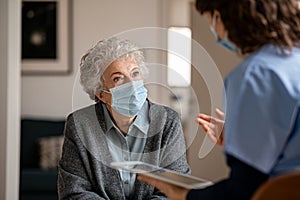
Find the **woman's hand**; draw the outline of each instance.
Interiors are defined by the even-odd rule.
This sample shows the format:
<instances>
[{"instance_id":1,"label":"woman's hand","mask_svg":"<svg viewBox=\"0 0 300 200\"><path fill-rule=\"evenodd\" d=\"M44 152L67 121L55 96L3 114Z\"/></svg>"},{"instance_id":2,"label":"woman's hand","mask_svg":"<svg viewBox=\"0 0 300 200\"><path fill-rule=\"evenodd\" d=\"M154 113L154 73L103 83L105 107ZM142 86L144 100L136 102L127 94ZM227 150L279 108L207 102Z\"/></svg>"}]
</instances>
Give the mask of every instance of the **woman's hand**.
<instances>
[{"instance_id":1,"label":"woman's hand","mask_svg":"<svg viewBox=\"0 0 300 200\"><path fill-rule=\"evenodd\" d=\"M162 192L171 200L185 200L189 191L188 189L187 189L172 185L162 181L141 175L139 175L138 178L138 180L142 181L154 186L155 187Z\"/></svg>"},{"instance_id":2,"label":"woman's hand","mask_svg":"<svg viewBox=\"0 0 300 200\"><path fill-rule=\"evenodd\" d=\"M196 121L204 130L210 138L212 141L221 146L223 145L224 131L223 126L224 128L224 113L218 109L216 109L217 118L200 113L196 119Z\"/></svg>"}]
</instances>

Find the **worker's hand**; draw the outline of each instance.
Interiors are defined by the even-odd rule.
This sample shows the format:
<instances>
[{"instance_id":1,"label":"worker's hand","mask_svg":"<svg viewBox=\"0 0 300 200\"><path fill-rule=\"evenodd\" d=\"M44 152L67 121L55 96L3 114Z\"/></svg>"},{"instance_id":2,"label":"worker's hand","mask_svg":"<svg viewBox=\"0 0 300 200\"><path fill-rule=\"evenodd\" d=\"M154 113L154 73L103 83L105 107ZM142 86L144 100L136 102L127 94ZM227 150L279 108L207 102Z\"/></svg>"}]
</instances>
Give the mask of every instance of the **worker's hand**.
<instances>
[{"instance_id":1,"label":"worker's hand","mask_svg":"<svg viewBox=\"0 0 300 200\"><path fill-rule=\"evenodd\" d=\"M210 138L212 141L221 146L223 145L224 131L224 113L218 109L215 110L217 111L215 111L218 118L213 117L205 114L200 113L196 119L196 121L204 130Z\"/></svg>"},{"instance_id":2,"label":"worker's hand","mask_svg":"<svg viewBox=\"0 0 300 200\"><path fill-rule=\"evenodd\" d=\"M185 200L189 191L190 190L180 187L155 179L141 175L139 175L138 178L138 180L142 181L154 186L155 187L162 192L171 200Z\"/></svg>"}]
</instances>

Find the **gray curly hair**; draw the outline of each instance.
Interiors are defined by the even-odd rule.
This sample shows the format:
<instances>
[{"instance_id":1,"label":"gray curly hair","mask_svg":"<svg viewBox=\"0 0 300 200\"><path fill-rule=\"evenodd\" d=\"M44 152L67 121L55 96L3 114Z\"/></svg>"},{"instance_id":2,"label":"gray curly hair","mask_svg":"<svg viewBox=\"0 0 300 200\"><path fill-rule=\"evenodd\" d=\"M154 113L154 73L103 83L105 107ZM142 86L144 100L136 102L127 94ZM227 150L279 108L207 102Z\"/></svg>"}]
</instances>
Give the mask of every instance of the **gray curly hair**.
<instances>
[{"instance_id":1,"label":"gray curly hair","mask_svg":"<svg viewBox=\"0 0 300 200\"><path fill-rule=\"evenodd\" d=\"M125 58L129 58L136 61L139 66L141 73L143 77L149 72L145 64L143 52L134 44L127 40L114 37L106 39L100 41L93 47L81 58L80 69L80 82L84 90L89 96L93 100L98 101L94 94L101 92L104 88L101 78L105 70L112 62L121 60Z\"/></svg>"}]
</instances>

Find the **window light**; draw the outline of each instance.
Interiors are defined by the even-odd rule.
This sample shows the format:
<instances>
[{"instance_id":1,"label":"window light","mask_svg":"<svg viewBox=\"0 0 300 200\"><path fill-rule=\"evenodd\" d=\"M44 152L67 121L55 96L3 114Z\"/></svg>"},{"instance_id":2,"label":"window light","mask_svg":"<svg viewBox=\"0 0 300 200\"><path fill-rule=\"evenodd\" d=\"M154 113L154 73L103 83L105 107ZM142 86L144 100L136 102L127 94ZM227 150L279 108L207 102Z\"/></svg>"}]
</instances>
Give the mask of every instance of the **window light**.
<instances>
[{"instance_id":1,"label":"window light","mask_svg":"<svg viewBox=\"0 0 300 200\"><path fill-rule=\"evenodd\" d=\"M178 87L185 87L190 86L191 82L191 29L187 27L170 27L168 30L168 56L167 60L168 64L168 78L167 78L169 86Z\"/></svg>"}]
</instances>

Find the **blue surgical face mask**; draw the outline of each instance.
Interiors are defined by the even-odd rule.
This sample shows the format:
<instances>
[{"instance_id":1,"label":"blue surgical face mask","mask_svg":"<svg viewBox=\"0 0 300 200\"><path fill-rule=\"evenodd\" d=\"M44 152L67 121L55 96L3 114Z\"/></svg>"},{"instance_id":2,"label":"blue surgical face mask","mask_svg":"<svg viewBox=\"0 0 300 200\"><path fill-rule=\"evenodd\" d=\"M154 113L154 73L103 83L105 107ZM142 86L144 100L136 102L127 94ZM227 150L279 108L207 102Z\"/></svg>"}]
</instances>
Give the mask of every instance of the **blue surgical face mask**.
<instances>
[{"instance_id":1,"label":"blue surgical face mask","mask_svg":"<svg viewBox=\"0 0 300 200\"><path fill-rule=\"evenodd\" d=\"M123 84L119 86L114 87L109 90L112 95L112 102L111 106L114 110L123 115L128 116L134 116L138 114L147 98L147 89L144 87L143 80L138 80L140 81L134 81Z\"/></svg>"},{"instance_id":2,"label":"blue surgical face mask","mask_svg":"<svg viewBox=\"0 0 300 200\"><path fill-rule=\"evenodd\" d=\"M217 43L223 47L233 52L239 52L239 50L227 37L227 33L226 36L224 39L221 39L215 29L216 20L216 16L214 13L213 17L212 24L210 27L211 30L215 38Z\"/></svg>"}]
</instances>

